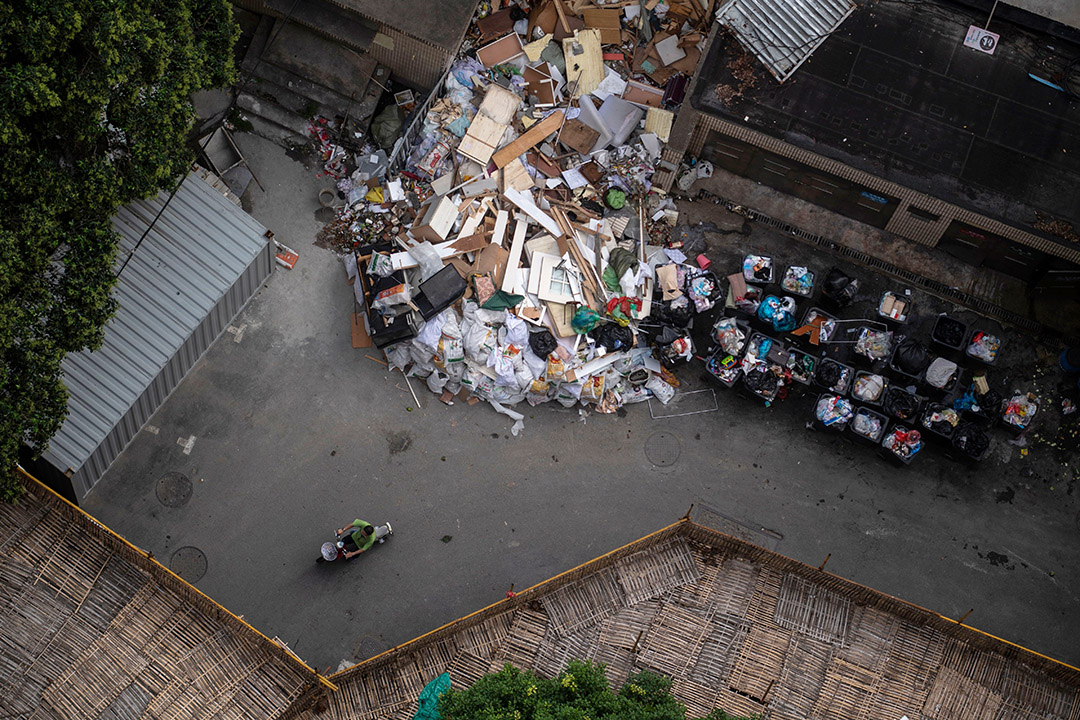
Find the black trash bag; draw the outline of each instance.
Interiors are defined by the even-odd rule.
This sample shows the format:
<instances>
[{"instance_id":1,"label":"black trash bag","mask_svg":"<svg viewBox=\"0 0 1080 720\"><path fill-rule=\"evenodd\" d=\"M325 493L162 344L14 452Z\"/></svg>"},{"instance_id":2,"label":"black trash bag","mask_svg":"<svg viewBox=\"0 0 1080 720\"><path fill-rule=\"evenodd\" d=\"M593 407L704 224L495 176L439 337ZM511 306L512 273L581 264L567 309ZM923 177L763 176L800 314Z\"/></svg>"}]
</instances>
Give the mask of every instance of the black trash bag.
<instances>
[{"instance_id":1,"label":"black trash bag","mask_svg":"<svg viewBox=\"0 0 1080 720\"><path fill-rule=\"evenodd\" d=\"M893 364L899 371L912 376L916 376L923 372L931 361L930 354L923 345L911 338L907 338L898 344L893 356Z\"/></svg>"},{"instance_id":2,"label":"black trash bag","mask_svg":"<svg viewBox=\"0 0 1080 720\"><path fill-rule=\"evenodd\" d=\"M596 341L598 345L602 346L609 352L628 349L632 346L634 341L633 332L629 327L624 327L615 323L602 323L587 334Z\"/></svg>"},{"instance_id":3,"label":"black trash bag","mask_svg":"<svg viewBox=\"0 0 1080 720\"><path fill-rule=\"evenodd\" d=\"M844 369L839 363L829 359L825 359L819 366L816 374L815 379L819 384L827 388L832 388L839 384Z\"/></svg>"},{"instance_id":4,"label":"black trash bag","mask_svg":"<svg viewBox=\"0 0 1080 720\"><path fill-rule=\"evenodd\" d=\"M942 436L951 437L955 427L946 419L935 421L931 419L934 412L939 412L946 407L942 405L935 404L929 406L923 414L923 426L928 428Z\"/></svg>"},{"instance_id":5,"label":"black trash bag","mask_svg":"<svg viewBox=\"0 0 1080 720\"><path fill-rule=\"evenodd\" d=\"M669 301L654 304L657 309L658 318L663 323L679 328L686 328L693 319L695 312L694 305L685 294L679 297Z\"/></svg>"},{"instance_id":6,"label":"black trash bag","mask_svg":"<svg viewBox=\"0 0 1080 720\"><path fill-rule=\"evenodd\" d=\"M940 316L935 325L932 334L933 339L945 345L958 348L962 345L966 329L966 325L946 316Z\"/></svg>"},{"instance_id":7,"label":"black trash bag","mask_svg":"<svg viewBox=\"0 0 1080 720\"><path fill-rule=\"evenodd\" d=\"M1003 399L1002 394L995 390L991 389L983 395L977 395L976 399L979 409L978 413L988 418L994 419L1000 411Z\"/></svg>"},{"instance_id":8,"label":"black trash bag","mask_svg":"<svg viewBox=\"0 0 1080 720\"><path fill-rule=\"evenodd\" d=\"M748 388L757 393L767 395L771 394L776 391L780 378L772 372L759 365L747 372L744 378L744 382Z\"/></svg>"},{"instance_id":9,"label":"black trash bag","mask_svg":"<svg viewBox=\"0 0 1080 720\"><path fill-rule=\"evenodd\" d=\"M847 306L854 300L858 290L858 280L848 276L838 268L834 267L828 271L822 285L823 295L841 307Z\"/></svg>"},{"instance_id":10,"label":"black trash bag","mask_svg":"<svg viewBox=\"0 0 1080 720\"><path fill-rule=\"evenodd\" d=\"M558 343L549 330L539 330L541 331L531 332L529 338L529 343L530 347L536 356L545 360L558 347Z\"/></svg>"},{"instance_id":11,"label":"black trash bag","mask_svg":"<svg viewBox=\"0 0 1080 720\"><path fill-rule=\"evenodd\" d=\"M882 408L889 414L901 420L908 420L914 417L918 411L919 405L919 399L915 396L903 389L898 387L888 387L884 395Z\"/></svg>"},{"instance_id":12,"label":"black trash bag","mask_svg":"<svg viewBox=\"0 0 1080 720\"><path fill-rule=\"evenodd\" d=\"M980 458L989 446L989 438L976 424L968 422L959 424L956 428L953 438L953 445L962 452L972 458Z\"/></svg>"}]
</instances>

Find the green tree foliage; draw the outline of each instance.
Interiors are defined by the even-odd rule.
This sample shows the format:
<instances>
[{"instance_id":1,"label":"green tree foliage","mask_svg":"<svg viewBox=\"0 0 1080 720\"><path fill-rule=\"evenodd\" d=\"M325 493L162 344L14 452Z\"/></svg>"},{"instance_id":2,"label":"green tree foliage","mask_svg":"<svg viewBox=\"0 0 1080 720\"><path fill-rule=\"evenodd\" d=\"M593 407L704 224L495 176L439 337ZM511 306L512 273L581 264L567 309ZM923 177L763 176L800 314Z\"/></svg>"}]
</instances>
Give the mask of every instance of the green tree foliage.
<instances>
[{"instance_id":1,"label":"green tree foliage","mask_svg":"<svg viewBox=\"0 0 1080 720\"><path fill-rule=\"evenodd\" d=\"M487 675L465 690L452 690L442 695L439 702L439 712L444 720L686 720L686 709L671 693L671 681L659 675L645 671L631 676L616 693L609 688L604 665L589 662L571 661L560 675L553 679L541 679L529 671L522 671L507 664L499 672ZM743 720L716 710L700 720Z\"/></svg>"},{"instance_id":2,"label":"green tree foliage","mask_svg":"<svg viewBox=\"0 0 1080 720\"><path fill-rule=\"evenodd\" d=\"M65 354L100 346L106 324L115 309L110 293L115 284L117 240L109 219L119 206L175 186L194 156L186 139L195 118L189 96L196 90L227 84L235 77L232 48L239 33L228 0L25 0L0 4L0 236L0 500L14 500L19 494L13 473L20 442L42 450L64 421L67 401L60 364Z\"/></svg>"}]
</instances>

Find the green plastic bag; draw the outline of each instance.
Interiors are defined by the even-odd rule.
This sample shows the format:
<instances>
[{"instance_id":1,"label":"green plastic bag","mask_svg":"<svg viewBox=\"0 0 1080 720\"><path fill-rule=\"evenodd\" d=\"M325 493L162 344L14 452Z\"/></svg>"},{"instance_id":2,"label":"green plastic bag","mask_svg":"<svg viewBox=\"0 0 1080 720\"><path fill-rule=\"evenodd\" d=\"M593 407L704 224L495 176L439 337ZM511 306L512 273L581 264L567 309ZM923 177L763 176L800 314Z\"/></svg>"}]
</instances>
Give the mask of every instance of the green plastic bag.
<instances>
[{"instance_id":1,"label":"green plastic bag","mask_svg":"<svg viewBox=\"0 0 1080 720\"><path fill-rule=\"evenodd\" d=\"M418 699L418 709L412 720L440 720L440 715L438 709L438 702L441 695L451 689L451 682L449 674L445 672L427 684L421 692Z\"/></svg>"}]
</instances>

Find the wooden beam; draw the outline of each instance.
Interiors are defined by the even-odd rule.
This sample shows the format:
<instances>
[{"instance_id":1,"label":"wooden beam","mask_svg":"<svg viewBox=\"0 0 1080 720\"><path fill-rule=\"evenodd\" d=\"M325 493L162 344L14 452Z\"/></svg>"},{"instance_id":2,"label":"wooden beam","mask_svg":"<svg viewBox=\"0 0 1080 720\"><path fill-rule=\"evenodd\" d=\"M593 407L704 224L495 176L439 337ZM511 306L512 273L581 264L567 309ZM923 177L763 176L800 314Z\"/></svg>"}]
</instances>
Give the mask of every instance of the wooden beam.
<instances>
[{"instance_id":1,"label":"wooden beam","mask_svg":"<svg viewBox=\"0 0 1080 720\"><path fill-rule=\"evenodd\" d=\"M524 244L527 227L527 221L523 218L517 218L516 224L509 257L502 282L501 288L504 292L513 293L517 282L518 272L518 268Z\"/></svg>"},{"instance_id":2,"label":"wooden beam","mask_svg":"<svg viewBox=\"0 0 1080 720\"><path fill-rule=\"evenodd\" d=\"M491 158L496 167L501 168L540 142L549 135L560 128L564 118L563 110L556 110L545 118L534 125L517 139L506 145L494 153Z\"/></svg>"},{"instance_id":3,"label":"wooden beam","mask_svg":"<svg viewBox=\"0 0 1080 720\"><path fill-rule=\"evenodd\" d=\"M543 211L534 203L530 194L509 188L503 195L507 199L534 220L550 234L556 238L562 235L562 231L560 227L548 214Z\"/></svg>"}]
</instances>

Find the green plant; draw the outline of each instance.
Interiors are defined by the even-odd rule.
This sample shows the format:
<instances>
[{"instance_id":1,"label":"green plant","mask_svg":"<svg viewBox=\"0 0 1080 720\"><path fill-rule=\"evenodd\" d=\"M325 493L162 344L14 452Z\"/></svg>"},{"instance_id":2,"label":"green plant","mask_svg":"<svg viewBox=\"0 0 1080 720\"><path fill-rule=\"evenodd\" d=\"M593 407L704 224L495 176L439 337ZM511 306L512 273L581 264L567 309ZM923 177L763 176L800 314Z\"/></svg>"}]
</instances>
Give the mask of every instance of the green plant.
<instances>
[{"instance_id":1,"label":"green plant","mask_svg":"<svg viewBox=\"0 0 1080 720\"><path fill-rule=\"evenodd\" d=\"M235 77L231 50L239 31L227 0L154 0L101 3L90 0L26 0L0 4L0 241L0 499L11 501L22 492L14 473L20 443L41 452L64 421L68 401L60 364L67 353L99 347L116 305L110 294L115 285L117 238L109 219L121 205L173 187L195 157L186 139L195 117L189 97L194 91L231 82Z\"/></svg>"},{"instance_id":2,"label":"green plant","mask_svg":"<svg viewBox=\"0 0 1080 720\"><path fill-rule=\"evenodd\" d=\"M616 693L611 690L607 680L605 665L572 660L558 677L550 679L540 678L530 671L522 671L506 663L500 671L484 676L466 690L452 690L442 695L439 704L439 712L444 720L686 720L686 708L671 694L671 680L646 670L631 676ZM701 720L743 720L717 710Z\"/></svg>"}]
</instances>

